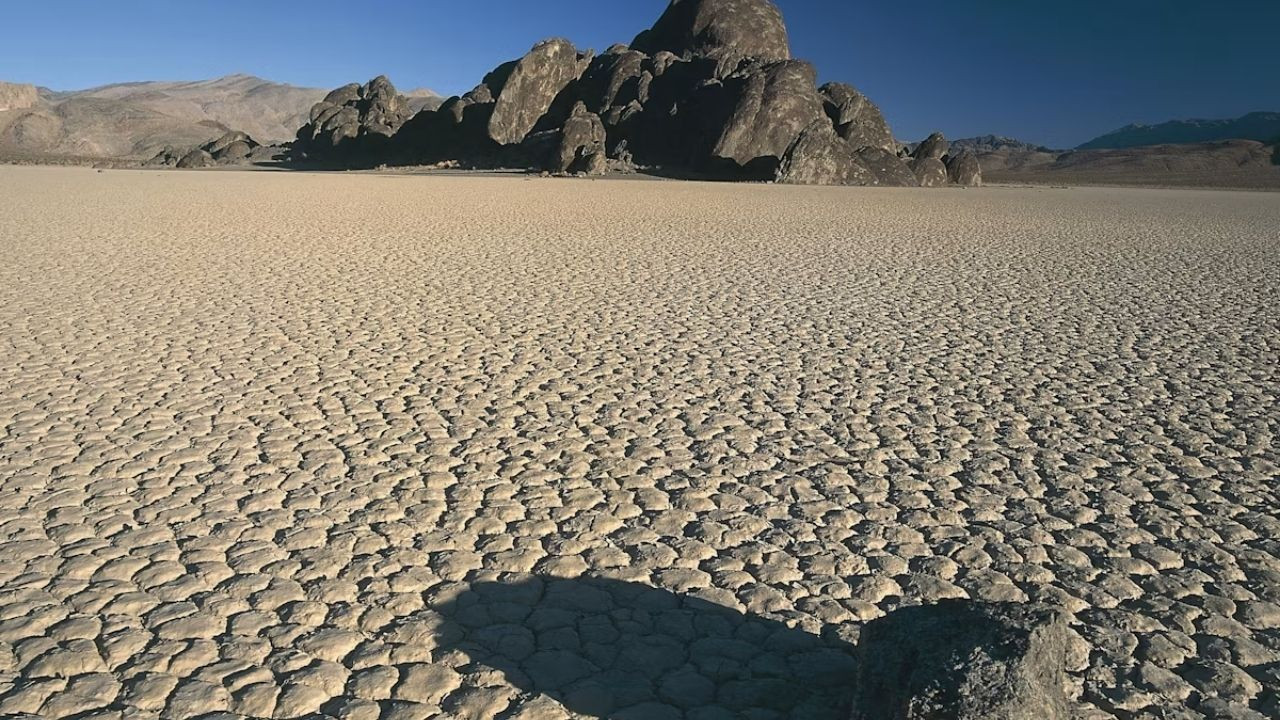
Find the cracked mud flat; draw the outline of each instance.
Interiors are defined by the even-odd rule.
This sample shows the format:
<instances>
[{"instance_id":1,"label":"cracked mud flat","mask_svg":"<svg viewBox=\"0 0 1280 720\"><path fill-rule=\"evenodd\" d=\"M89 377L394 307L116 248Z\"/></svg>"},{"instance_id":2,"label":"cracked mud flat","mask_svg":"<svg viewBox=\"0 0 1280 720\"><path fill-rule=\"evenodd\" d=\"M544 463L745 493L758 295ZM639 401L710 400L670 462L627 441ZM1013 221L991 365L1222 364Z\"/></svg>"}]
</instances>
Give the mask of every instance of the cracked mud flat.
<instances>
[{"instance_id":1,"label":"cracked mud flat","mask_svg":"<svg viewBox=\"0 0 1280 720\"><path fill-rule=\"evenodd\" d=\"M900 606L959 596L1065 605L1078 634L1072 666L1085 717L1261 717L1280 713L1280 527L1275 436L1280 422L1280 195L1194 191L985 189L981 191L874 190L469 177L110 172L0 167L0 715L91 718L292 717L388 718L842 718L858 625Z\"/></svg>"}]
</instances>

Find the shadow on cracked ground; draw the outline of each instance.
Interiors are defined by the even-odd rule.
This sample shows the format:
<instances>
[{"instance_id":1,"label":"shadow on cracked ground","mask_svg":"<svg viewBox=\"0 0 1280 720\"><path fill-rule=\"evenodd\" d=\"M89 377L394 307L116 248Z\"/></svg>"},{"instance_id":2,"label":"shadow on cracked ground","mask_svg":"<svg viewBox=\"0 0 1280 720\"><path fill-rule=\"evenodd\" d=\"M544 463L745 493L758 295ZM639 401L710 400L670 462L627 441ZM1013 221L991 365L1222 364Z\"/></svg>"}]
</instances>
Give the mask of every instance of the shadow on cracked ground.
<instances>
[{"instance_id":1,"label":"shadow on cracked ground","mask_svg":"<svg viewBox=\"0 0 1280 720\"><path fill-rule=\"evenodd\" d=\"M706 720L750 717L847 718L853 668L853 646L827 631L818 636L773 620L750 616L705 600L633 583L597 578L557 579L527 576L512 582L478 582L437 609L446 620L437 639L443 648L459 650L474 663L496 669L520 690L548 695L573 712L593 717Z\"/></svg>"}]
</instances>

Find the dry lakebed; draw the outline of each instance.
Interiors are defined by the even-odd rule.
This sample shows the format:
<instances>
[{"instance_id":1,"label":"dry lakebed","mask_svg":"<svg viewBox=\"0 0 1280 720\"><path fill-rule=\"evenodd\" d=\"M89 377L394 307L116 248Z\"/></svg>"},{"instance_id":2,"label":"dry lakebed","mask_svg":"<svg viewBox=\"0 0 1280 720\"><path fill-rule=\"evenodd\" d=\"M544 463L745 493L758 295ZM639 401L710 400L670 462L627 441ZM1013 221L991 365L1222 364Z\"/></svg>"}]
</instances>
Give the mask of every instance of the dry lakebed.
<instances>
[{"instance_id":1,"label":"dry lakebed","mask_svg":"<svg viewBox=\"0 0 1280 720\"><path fill-rule=\"evenodd\" d=\"M689 719L847 718L848 680L860 626L900 607L954 598L1047 603L1066 610L1073 630L1070 681L1083 718L1259 718L1280 716L1280 362L1280 194L1181 190L1004 188L924 190L372 174L196 173L0 167L0 716L56 718Z\"/></svg>"}]
</instances>

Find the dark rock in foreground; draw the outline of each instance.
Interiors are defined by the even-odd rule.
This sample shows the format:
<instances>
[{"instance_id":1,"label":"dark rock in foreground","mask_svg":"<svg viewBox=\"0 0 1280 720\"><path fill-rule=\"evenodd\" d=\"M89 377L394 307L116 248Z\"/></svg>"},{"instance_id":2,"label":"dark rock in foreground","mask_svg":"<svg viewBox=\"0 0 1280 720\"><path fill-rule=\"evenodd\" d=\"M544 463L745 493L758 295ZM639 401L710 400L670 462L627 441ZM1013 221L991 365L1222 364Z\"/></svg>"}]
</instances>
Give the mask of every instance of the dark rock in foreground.
<instances>
[{"instance_id":1,"label":"dark rock in foreground","mask_svg":"<svg viewBox=\"0 0 1280 720\"><path fill-rule=\"evenodd\" d=\"M1040 606L1009 603L988 604L950 600L931 606L903 608L864 627L857 648L852 720L1069 720L1072 704L1065 694L1069 631L1062 613Z\"/></svg>"}]
</instances>

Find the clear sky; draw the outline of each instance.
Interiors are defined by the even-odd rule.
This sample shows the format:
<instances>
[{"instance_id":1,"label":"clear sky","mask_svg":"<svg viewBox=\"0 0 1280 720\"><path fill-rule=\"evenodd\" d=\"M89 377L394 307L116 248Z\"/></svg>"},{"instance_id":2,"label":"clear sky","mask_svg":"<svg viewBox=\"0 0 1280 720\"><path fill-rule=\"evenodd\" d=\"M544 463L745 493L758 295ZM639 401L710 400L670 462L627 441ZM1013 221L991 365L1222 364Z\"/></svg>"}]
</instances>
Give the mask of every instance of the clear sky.
<instances>
[{"instance_id":1,"label":"clear sky","mask_svg":"<svg viewBox=\"0 0 1280 720\"><path fill-rule=\"evenodd\" d=\"M897 136L910 141L939 128L952 138L993 133L1060 147L1071 146L1126 124L1190 117L1231 117L1255 110L1280 110L1280 0L776 0L788 20L794 56L816 63L821 79L851 82L882 106ZM0 79L70 90L123 81L203 79L242 71L277 81L328 88L386 73L402 90L425 86L447 95L466 91L499 62L518 57L540 38L558 35L598 51L615 42L628 42L659 15L668 0L311 0L44 0L4 4Z\"/></svg>"}]
</instances>

